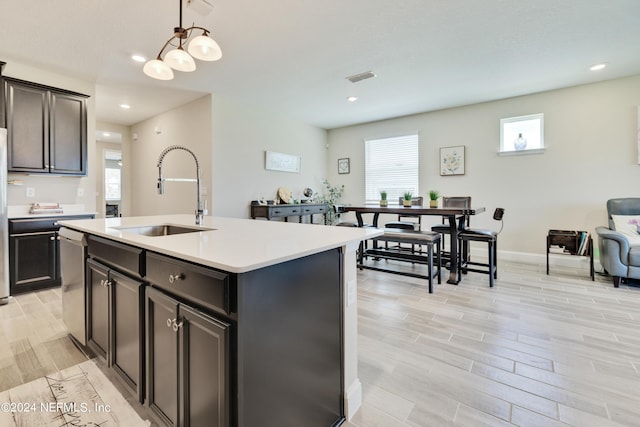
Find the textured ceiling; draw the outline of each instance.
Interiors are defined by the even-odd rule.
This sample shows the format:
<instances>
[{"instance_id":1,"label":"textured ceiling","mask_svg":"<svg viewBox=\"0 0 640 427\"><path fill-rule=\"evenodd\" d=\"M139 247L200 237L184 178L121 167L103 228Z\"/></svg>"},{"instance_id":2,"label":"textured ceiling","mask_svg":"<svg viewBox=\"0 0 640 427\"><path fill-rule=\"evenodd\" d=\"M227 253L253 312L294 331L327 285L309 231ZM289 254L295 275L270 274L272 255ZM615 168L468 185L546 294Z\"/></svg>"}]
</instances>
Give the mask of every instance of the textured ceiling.
<instances>
[{"instance_id":1,"label":"textured ceiling","mask_svg":"<svg viewBox=\"0 0 640 427\"><path fill-rule=\"evenodd\" d=\"M178 23L178 2L174 0L40 0L36 1L2 0L0 19L0 60L11 59L96 82L97 120L131 124L209 93L216 93L324 128L330 128L617 78L640 73L640 1L636 0L360 0L207 0L215 6L213 12L205 17L185 8L184 23L208 27L224 52L219 62L196 61L199 69L192 73L175 73L177 78L168 82L153 81L142 73L142 67L128 58L134 52L154 57ZM370 70L378 77L351 84L344 77ZM590 72L588 67L603 61L610 66L599 72ZM360 97L354 104L345 101L351 91ZM125 113L117 106L124 101L133 107Z\"/></svg>"}]
</instances>

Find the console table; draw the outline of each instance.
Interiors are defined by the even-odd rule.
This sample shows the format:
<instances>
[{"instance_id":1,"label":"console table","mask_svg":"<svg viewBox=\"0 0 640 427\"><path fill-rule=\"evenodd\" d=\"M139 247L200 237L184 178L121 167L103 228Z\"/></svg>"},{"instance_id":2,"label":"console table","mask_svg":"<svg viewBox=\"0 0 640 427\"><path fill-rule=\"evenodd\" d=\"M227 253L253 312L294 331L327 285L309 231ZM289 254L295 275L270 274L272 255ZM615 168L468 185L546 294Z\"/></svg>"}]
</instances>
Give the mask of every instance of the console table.
<instances>
[{"instance_id":1,"label":"console table","mask_svg":"<svg viewBox=\"0 0 640 427\"><path fill-rule=\"evenodd\" d=\"M252 201L251 206L251 219L261 218L265 218L270 221L273 218L284 218L284 222L288 222L288 218L294 216L298 216L298 222L302 223L302 216L310 216L310 222L313 223L313 215L318 214L323 214L323 223L326 223L326 214L328 210L328 205L324 203L281 204L275 205L273 204L261 205L256 201Z\"/></svg>"}]
</instances>

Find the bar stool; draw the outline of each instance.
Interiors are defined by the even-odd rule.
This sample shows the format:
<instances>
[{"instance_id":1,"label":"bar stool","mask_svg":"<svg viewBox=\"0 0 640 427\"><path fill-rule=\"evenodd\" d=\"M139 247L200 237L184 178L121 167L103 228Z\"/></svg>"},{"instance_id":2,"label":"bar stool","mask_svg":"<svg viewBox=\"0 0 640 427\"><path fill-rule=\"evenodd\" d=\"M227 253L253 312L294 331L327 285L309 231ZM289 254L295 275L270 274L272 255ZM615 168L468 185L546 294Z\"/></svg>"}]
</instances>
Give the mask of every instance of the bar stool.
<instances>
[{"instance_id":1,"label":"bar stool","mask_svg":"<svg viewBox=\"0 0 640 427\"><path fill-rule=\"evenodd\" d=\"M357 222L343 221L341 219L341 215L346 212L344 205L333 205L334 214L338 221L335 225L337 226L356 227L358 226Z\"/></svg>"},{"instance_id":2,"label":"bar stool","mask_svg":"<svg viewBox=\"0 0 640 427\"><path fill-rule=\"evenodd\" d=\"M408 213L406 214L398 214L398 220L385 223L385 228L390 229L397 229L406 230L421 231L421 216ZM423 199L422 195L417 197L413 197L411 201L412 206L423 206ZM411 251L415 253L415 244L411 243ZM402 206L403 204L403 197L399 197L399 205ZM402 219L405 218L417 218L413 221L407 221ZM388 244L389 243L385 242L385 247L388 248ZM399 249L402 245L398 245Z\"/></svg>"},{"instance_id":3,"label":"bar stool","mask_svg":"<svg viewBox=\"0 0 640 427\"><path fill-rule=\"evenodd\" d=\"M503 208L497 208L494 212L493 219L502 223L499 231L484 229L474 229L470 228L462 230L458 235L459 245L467 253L466 245L471 241L476 241L488 243L488 263L471 262L468 258L470 254L466 253L463 256L466 260L465 264L460 263L460 272L465 275L468 271L489 274L490 287L494 287L494 279L497 279L497 236L502 231L504 210ZM479 268L469 268L470 265L481 267Z\"/></svg>"},{"instance_id":4,"label":"bar stool","mask_svg":"<svg viewBox=\"0 0 640 427\"><path fill-rule=\"evenodd\" d=\"M385 228L408 229L409 225L414 230L421 230L421 215L409 214L411 213L403 214L398 214L398 220L385 223ZM412 206L416 206L423 207L423 196L412 197ZM415 218L415 221L404 221L403 218ZM403 197L399 197L399 205L402 206L403 204Z\"/></svg>"}]
</instances>

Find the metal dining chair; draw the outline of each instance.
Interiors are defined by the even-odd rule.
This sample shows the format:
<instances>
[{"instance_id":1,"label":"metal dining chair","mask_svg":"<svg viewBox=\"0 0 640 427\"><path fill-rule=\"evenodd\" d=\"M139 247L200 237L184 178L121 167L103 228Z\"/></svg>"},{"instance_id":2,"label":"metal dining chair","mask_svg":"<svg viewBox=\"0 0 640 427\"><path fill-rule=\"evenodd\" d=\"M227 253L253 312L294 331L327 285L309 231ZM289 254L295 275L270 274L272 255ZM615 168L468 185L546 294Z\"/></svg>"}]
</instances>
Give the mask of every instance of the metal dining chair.
<instances>
[{"instance_id":1,"label":"metal dining chair","mask_svg":"<svg viewBox=\"0 0 640 427\"><path fill-rule=\"evenodd\" d=\"M464 265L460 264L460 272L465 275L468 271L489 274L490 287L494 287L494 279L497 279L497 238L503 227L503 222L504 208L497 208L494 212L493 219L501 222L500 230L496 231L488 229L479 229L467 228L461 231L458 235L458 239L461 247L467 252L464 256L467 258ZM475 241L484 242L488 244L488 259L487 263L479 262L474 262L469 259L468 248L468 242ZM477 268L468 266L479 266Z\"/></svg>"},{"instance_id":2,"label":"metal dining chair","mask_svg":"<svg viewBox=\"0 0 640 427\"><path fill-rule=\"evenodd\" d=\"M422 216L408 213L406 214L398 214L398 220L385 223L385 228L394 229L398 229L418 231L421 229L421 217ZM423 206L423 196L412 197L412 206ZM399 205L402 206L403 202L403 197L399 197ZM411 244L411 251L415 253L415 244ZM416 220L410 221L402 220L405 218L412 218ZM388 242L385 242L385 247L388 248ZM398 245L399 247L402 245Z\"/></svg>"},{"instance_id":3,"label":"metal dining chair","mask_svg":"<svg viewBox=\"0 0 640 427\"><path fill-rule=\"evenodd\" d=\"M398 214L398 220L385 223L385 228L392 228L412 230L420 230L421 226L421 217L422 216L408 213L406 214ZM412 206L423 206L423 196L412 197ZM399 205L402 206L403 202L403 197L399 197ZM407 221L403 220L405 218L412 218L416 220L411 221Z\"/></svg>"}]
</instances>

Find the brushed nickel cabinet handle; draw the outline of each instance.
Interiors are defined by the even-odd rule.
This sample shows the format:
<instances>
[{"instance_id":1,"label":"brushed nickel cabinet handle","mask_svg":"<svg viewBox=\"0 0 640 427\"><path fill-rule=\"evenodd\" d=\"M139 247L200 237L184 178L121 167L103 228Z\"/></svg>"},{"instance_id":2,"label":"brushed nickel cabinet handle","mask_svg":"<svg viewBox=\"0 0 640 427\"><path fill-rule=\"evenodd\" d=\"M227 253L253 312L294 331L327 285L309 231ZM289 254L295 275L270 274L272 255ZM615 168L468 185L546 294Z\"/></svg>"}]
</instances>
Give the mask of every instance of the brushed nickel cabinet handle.
<instances>
[{"instance_id":1,"label":"brushed nickel cabinet handle","mask_svg":"<svg viewBox=\"0 0 640 427\"><path fill-rule=\"evenodd\" d=\"M178 332L178 331L183 325L183 321L181 320L178 322L176 322L176 319L174 319L172 325L172 329L174 332Z\"/></svg>"},{"instance_id":2,"label":"brushed nickel cabinet handle","mask_svg":"<svg viewBox=\"0 0 640 427\"><path fill-rule=\"evenodd\" d=\"M175 275L170 274L169 277L169 283L173 284L176 281L182 280L184 277L185 276L181 273L179 273Z\"/></svg>"}]
</instances>

